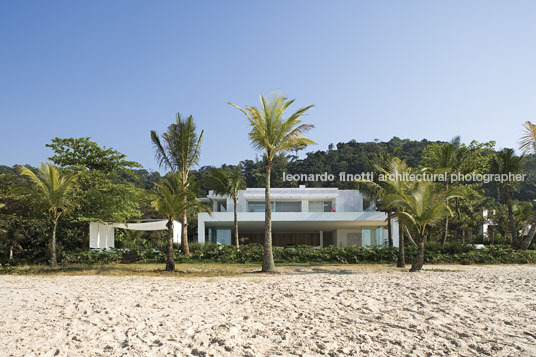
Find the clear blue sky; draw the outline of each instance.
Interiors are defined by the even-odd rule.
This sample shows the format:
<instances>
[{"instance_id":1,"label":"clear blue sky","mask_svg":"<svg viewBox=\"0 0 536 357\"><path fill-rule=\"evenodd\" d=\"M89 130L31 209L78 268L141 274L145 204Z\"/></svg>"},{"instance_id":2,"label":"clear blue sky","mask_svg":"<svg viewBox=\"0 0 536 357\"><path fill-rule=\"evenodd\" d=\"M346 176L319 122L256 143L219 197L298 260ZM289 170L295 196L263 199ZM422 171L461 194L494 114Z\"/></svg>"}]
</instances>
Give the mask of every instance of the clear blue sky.
<instances>
[{"instance_id":1,"label":"clear blue sky","mask_svg":"<svg viewBox=\"0 0 536 357\"><path fill-rule=\"evenodd\" d=\"M309 136L320 144L309 150L326 149L331 142L387 140L394 136L414 139L447 140L459 134L464 142L496 140L499 147L516 147L522 123L527 120L536 121L536 1L140 1L32 1L4 0L0 3L0 164L10 165L26 163L36 165L51 155L45 145L54 137L90 136L101 145L115 148L150 169L157 169L149 136L151 128L160 133L174 120L175 113L193 114L199 128L206 129L201 159L201 165L218 165L256 157L247 139L248 125L242 114L225 103L231 101L239 105L258 105L258 94L279 91L296 100L295 108L310 104L317 105L304 120L317 126Z\"/></svg>"}]
</instances>

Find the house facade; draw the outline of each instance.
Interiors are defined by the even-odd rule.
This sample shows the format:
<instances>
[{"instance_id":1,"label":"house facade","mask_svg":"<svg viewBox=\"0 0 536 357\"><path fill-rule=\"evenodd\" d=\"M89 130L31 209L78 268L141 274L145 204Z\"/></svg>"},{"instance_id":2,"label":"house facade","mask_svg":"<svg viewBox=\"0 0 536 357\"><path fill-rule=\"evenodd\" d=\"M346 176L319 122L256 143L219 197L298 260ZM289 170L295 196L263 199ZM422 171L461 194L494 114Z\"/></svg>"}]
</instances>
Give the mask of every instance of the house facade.
<instances>
[{"instance_id":1,"label":"house facade","mask_svg":"<svg viewBox=\"0 0 536 357\"><path fill-rule=\"evenodd\" d=\"M374 204L364 208L364 197L358 190L340 190L336 188L308 188L301 186L297 188L271 188L272 228L273 246L308 245L320 247L334 246L338 247L380 245L388 243L386 214L375 210ZM209 196L200 200L211 205L213 214L198 213L198 243L210 242L224 244L231 244L233 235L234 217L233 198L215 195L209 191ZM264 188L248 188L239 191L237 209L238 213L239 239L241 244L257 243L262 244L264 239L264 219L265 213ZM398 246L398 226L396 222L392 222L393 245Z\"/></svg>"}]
</instances>

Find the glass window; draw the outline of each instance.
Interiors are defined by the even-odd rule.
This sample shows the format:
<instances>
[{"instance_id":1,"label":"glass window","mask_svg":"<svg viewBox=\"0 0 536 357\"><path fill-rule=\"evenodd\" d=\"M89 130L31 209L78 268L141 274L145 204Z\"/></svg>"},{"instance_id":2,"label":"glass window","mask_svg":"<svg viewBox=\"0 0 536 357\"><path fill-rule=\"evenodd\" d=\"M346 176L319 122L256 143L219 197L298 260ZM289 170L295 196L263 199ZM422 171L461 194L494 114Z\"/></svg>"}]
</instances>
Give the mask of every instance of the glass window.
<instances>
[{"instance_id":1,"label":"glass window","mask_svg":"<svg viewBox=\"0 0 536 357\"><path fill-rule=\"evenodd\" d=\"M210 228L209 231L209 241L213 243L227 244L231 244L231 229L225 228Z\"/></svg>"},{"instance_id":2,"label":"glass window","mask_svg":"<svg viewBox=\"0 0 536 357\"><path fill-rule=\"evenodd\" d=\"M324 212L324 202L322 201L309 201L309 212Z\"/></svg>"},{"instance_id":3,"label":"glass window","mask_svg":"<svg viewBox=\"0 0 536 357\"><path fill-rule=\"evenodd\" d=\"M301 212L301 201L276 201L275 204L275 211L278 212Z\"/></svg>"},{"instance_id":4,"label":"glass window","mask_svg":"<svg viewBox=\"0 0 536 357\"><path fill-rule=\"evenodd\" d=\"M333 210L333 206L332 201L309 201L309 212L332 212Z\"/></svg>"},{"instance_id":5,"label":"glass window","mask_svg":"<svg viewBox=\"0 0 536 357\"><path fill-rule=\"evenodd\" d=\"M264 212L265 210L265 201L249 201L247 202L248 212ZM273 201L272 200L271 207L272 212L276 211L275 210L275 205Z\"/></svg>"},{"instance_id":6,"label":"glass window","mask_svg":"<svg viewBox=\"0 0 536 357\"><path fill-rule=\"evenodd\" d=\"M265 202L263 201L248 201L248 212L264 212L265 210Z\"/></svg>"},{"instance_id":7,"label":"glass window","mask_svg":"<svg viewBox=\"0 0 536 357\"><path fill-rule=\"evenodd\" d=\"M378 245L382 245L384 244L383 233L383 227L377 227L375 231L376 235L376 240L375 244Z\"/></svg>"},{"instance_id":8,"label":"glass window","mask_svg":"<svg viewBox=\"0 0 536 357\"><path fill-rule=\"evenodd\" d=\"M372 230L368 228L363 228L362 231L362 246L370 246L371 244L371 236Z\"/></svg>"}]
</instances>

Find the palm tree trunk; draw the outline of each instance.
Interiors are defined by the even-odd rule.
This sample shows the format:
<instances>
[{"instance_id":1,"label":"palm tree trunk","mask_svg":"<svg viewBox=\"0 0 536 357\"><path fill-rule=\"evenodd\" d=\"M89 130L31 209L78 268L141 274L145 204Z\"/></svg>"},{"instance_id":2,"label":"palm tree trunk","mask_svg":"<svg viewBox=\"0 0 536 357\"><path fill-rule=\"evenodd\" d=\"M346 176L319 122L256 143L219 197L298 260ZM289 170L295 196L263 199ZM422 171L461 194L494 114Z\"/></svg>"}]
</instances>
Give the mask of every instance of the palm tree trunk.
<instances>
[{"instance_id":1,"label":"palm tree trunk","mask_svg":"<svg viewBox=\"0 0 536 357\"><path fill-rule=\"evenodd\" d=\"M239 248L239 237L238 228L237 209L237 195L233 195L234 207L234 241L237 251Z\"/></svg>"},{"instance_id":2,"label":"palm tree trunk","mask_svg":"<svg viewBox=\"0 0 536 357\"><path fill-rule=\"evenodd\" d=\"M388 243L389 247L392 247L393 245L392 232L392 225L391 227L392 221L392 212L389 210L387 213L387 219L388 239Z\"/></svg>"},{"instance_id":3,"label":"palm tree trunk","mask_svg":"<svg viewBox=\"0 0 536 357\"><path fill-rule=\"evenodd\" d=\"M404 234L402 225L399 221L399 249L398 256L397 267L404 268L405 266L405 259Z\"/></svg>"},{"instance_id":4,"label":"palm tree trunk","mask_svg":"<svg viewBox=\"0 0 536 357\"><path fill-rule=\"evenodd\" d=\"M272 231L271 212L270 189L271 162L267 161L266 166L266 176L265 199L265 227L264 250L264 254L262 268L262 272L273 272L275 269L275 265L273 257L272 246Z\"/></svg>"},{"instance_id":5,"label":"palm tree trunk","mask_svg":"<svg viewBox=\"0 0 536 357\"><path fill-rule=\"evenodd\" d=\"M448 234L449 219L448 215L445 219L444 230L442 242L442 247L444 247L446 243Z\"/></svg>"},{"instance_id":6,"label":"palm tree trunk","mask_svg":"<svg viewBox=\"0 0 536 357\"><path fill-rule=\"evenodd\" d=\"M190 256L191 255L189 249L188 239L187 220L187 213L186 208L183 212L182 217L182 223L181 244L181 249L184 255Z\"/></svg>"},{"instance_id":7,"label":"palm tree trunk","mask_svg":"<svg viewBox=\"0 0 536 357\"><path fill-rule=\"evenodd\" d=\"M518 248L524 250L528 249L536 233L536 214L531 225L531 227L527 235L519 244Z\"/></svg>"},{"instance_id":8,"label":"palm tree trunk","mask_svg":"<svg viewBox=\"0 0 536 357\"><path fill-rule=\"evenodd\" d=\"M173 229L173 219L169 219L167 225L166 225L168 229L167 232L168 244L167 261L165 270L168 271L174 271L175 269L174 257L173 246L173 238L174 234Z\"/></svg>"},{"instance_id":9,"label":"palm tree trunk","mask_svg":"<svg viewBox=\"0 0 536 357\"><path fill-rule=\"evenodd\" d=\"M52 217L51 221L52 227L52 234L50 247L51 251L50 265L53 266L57 266L56 251L56 236L57 218Z\"/></svg>"},{"instance_id":10,"label":"palm tree trunk","mask_svg":"<svg viewBox=\"0 0 536 357\"><path fill-rule=\"evenodd\" d=\"M417 272L421 270L424 264L424 236L422 236L419 232L418 235L418 240L417 247L418 245L417 253L414 259L410 272Z\"/></svg>"},{"instance_id":11,"label":"palm tree trunk","mask_svg":"<svg viewBox=\"0 0 536 357\"><path fill-rule=\"evenodd\" d=\"M409 230L405 225L404 227L405 231L408 236L408 238L413 245L416 246L417 246L417 244L413 239L411 234Z\"/></svg>"},{"instance_id":12,"label":"palm tree trunk","mask_svg":"<svg viewBox=\"0 0 536 357\"><path fill-rule=\"evenodd\" d=\"M448 215L445 219L444 230L443 234L442 247L444 247L446 243L448 235L449 219ZM446 191L447 190L449 189L449 185L447 180L445 187Z\"/></svg>"},{"instance_id":13,"label":"palm tree trunk","mask_svg":"<svg viewBox=\"0 0 536 357\"><path fill-rule=\"evenodd\" d=\"M12 260L13 258L13 244L10 244L9 249L9 260Z\"/></svg>"},{"instance_id":14,"label":"palm tree trunk","mask_svg":"<svg viewBox=\"0 0 536 357\"><path fill-rule=\"evenodd\" d=\"M505 187L505 193L508 212L509 220L509 227L512 241L512 245L516 245L518 243L517 240L517 233L515 228L515 224L513 211L512 194L512 193L509 187Z\"/></svg>"}]
</instances>

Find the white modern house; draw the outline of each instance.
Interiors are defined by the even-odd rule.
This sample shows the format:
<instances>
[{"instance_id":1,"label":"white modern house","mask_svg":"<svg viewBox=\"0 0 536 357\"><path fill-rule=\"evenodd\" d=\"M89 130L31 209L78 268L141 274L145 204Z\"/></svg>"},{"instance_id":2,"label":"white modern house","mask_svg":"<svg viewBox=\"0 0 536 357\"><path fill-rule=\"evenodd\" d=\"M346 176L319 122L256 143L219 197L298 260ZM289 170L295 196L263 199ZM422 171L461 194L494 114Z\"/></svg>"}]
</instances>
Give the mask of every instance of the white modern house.
<instances>
[{"instance_id":1,"label":"white modern house","mask_svg":"<svg viewBox=\"0 0 536 357\"><path fill-rule=\"evenodd\" d=\"M364 246L388 244L386 213L376 211L373 204L364 209L364 198L358 190L340 190L336 188L307 188L303 185L298 188L271 188L272 226L273 246L285 246L295 244L302 244L322 247L331 246L343 247L350 246ZM214 195L212 190L207 197L200 200L212 205L213 214L198 213L198 243L210 242L225 244L231 244L234 221L233 201L230 197ZM248 188L239 191L237 208L238 213L239 237L241 244L258 243L262 244L264 239L264 221L265 215L264 188ZM398 246L398 223L392 222L393 245Z\"/></svg>"}]
</instances>

